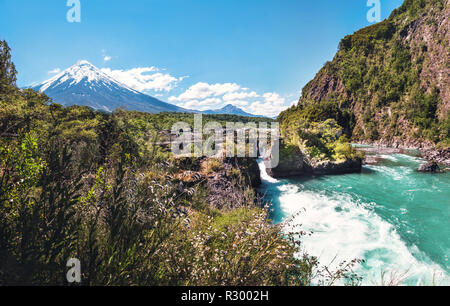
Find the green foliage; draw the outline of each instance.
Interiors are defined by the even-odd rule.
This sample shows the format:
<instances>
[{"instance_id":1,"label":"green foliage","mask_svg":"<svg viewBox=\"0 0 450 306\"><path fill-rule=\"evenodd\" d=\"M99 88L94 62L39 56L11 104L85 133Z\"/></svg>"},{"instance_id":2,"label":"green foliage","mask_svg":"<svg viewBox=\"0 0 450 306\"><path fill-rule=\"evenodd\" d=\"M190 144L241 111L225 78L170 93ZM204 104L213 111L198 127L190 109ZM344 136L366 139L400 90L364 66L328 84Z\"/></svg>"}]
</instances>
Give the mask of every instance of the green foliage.
<instances>
[{"instance_id":1,"label":"green foliage","mask_svg":"<svg viewBox=\"0 0 450 306\"><path fill-rule=\"evenodd\" d=\"M16 82L16 76L17 72L13 63L11 59L11 50L6 41L0 41L0 92L9 91L10 86L15 86Z\"/></svg>"},{"instance_id":2,"label":"green foliage","mask_svg":"<svg viewBox=\"0 0 450 306\"><path fill-rule=\"evenodd\" d=\"M333 144L333 150L334 152L333 159L338 161L341 160L345 160L349 158L358 158L363 159L364 157L363 153L359 151L356 151L352 145L350 144L348 139L344 136L343 135L340 139Z\"/></svg>"},{"instance_id":3,"label":"green foliage","mask_svg":"<svg viewBox=\"0 0 450 306\"><path fill-rule=\"evenodd\" d=\"M442 144L450 142L446 134L446 119L448 115L442 107L439 94L435 85L424 82L422 72L425 66L432 64L427 62L430 43L443 44L445 37L435 37L435 41L411 40L406 39L413 28L418 23L418 18L425 18L430 27L438 28L438 18L445 7L445 0L405 0L402 6L394 11L388 19L360 30L343 38L339 45L339 50L333 61L326 63L315 79L305 86L298 107L284 112L279 117L279 121L290 121L289 117L296 116L314 122L319 122L331 118L336 120L348 133L358 140L377 140L381 138L389 140L395 136L403 138L419 138ZM399 129L399 121L412 128L408 129Z\"/></svg>"},{"instance_id":4,"label":"green foliage","mask_svg":"<svg viewBox=\"0 0 450 306\"><path fill-rule=\"evenodd\" d=\"M443 136L443 142L447 141L448 146L450 146L450 116L444 120L442 121L441 126L441 132Z\"/></svg>"},{"instance_id":5,"label":"green foliage","mask_svg":"<svg viewBox=\"0 0 450 306\"><path fill-rule=\"evenodd\" d=\"M353 35L349 35L342 39L339 45L339 49L342 51L349 51L353 49L360 51L362 50L364 54L368 55L367 54L374 50L374 44L377 44L376 40L388 40L392 38L396 31L396 26L392 22L388 20L384 20L384 21L362 29L358 31Z\"/></svg>"},{"instance_id":6,"label":"green foliage","mask_svg":"<svg viewBox=\"0 0 450 306\"><path fill-rule=\"evenodd\" d=\"M300 104L300 118L304 119L311 122L318 122L325 121L328 119L333 119L337 121L337 123L349 131L353 129L354 119L352 113L347 110L343 109L340 104L333 100L325 100L315 103L305 103Z\"/></svg>"},{"instance_id":7,"label":"green foliage","mask_svg":"<svg viewBox=\"0 0 450 306\"><path fill-rule=\"evenodd\" d=\"M70 165L70 154L64 149L60 151L55 150L47 159L45 163L37 156L37 148L36 139L28 135L24 135L22 140L19 144L19 150L5 148L4 143L1 152L5 154L2 166L2 179L0 185L1 194L0 199L0 217L2 221L0 228L0 283L9 284L30 284L42 283L63 284L64 278L63 270L68 257L73 249L74 236L78 220L75 216L74 206L78 200L77 194L80 188L79 182L80 176L76 175Z\"/></svg>"},{"instance_id":8,"label":"green foliage","mask_svg":"<svg viewBox=\"0 0 450 306\"><path fill-rule=\"evenodd\" d=\"M247 285L271 285L275 284L286 285L302 285L301 280L297 278L300 274L300 260L293 259L295 249L291 243L280 236L280 229L267 223L267 213L257 208L243 208L233 211L221 213L214 219L210 217L200 214L193 217L193 227L187 237L182 235L185 244L173 246L170 250L176 254L168 264L175 273L169 284L186 285L234 285L238 286ZM181 270L183 275L190 276L180 279L179 277Z\"/></svg>"},{"instance_id":9,"label":"green foliage","mask_svg":"<svg viewBox=\"0 0 450 306\"><path fill-rule=\"evenodd\" d=\"M117 163L110 163L98 168L95 175L89 172L79 173L72 165L72 155L68 153L68 148L54 146L44 162L35 156L38 151L35 138L26 135L14 155L3 143L2 152L6 157L2 166L3 172L0 217L4 220L0 227L0 280L2 284L42 284L65 285L65 262L69 257L81 259L83 285L299 285L310 284L309 273L313 266L309 257L296 258L294 254L297 249L294 243L281 236L281 228L271 225L267 219L267 210L252 206L230 211L210 210L196 204L192 201L203 201L205 195L198 189L184 189L165 175L168 169L161 165L152 170L155 174L142 176L131 157L125 153ZM16 186L16 182L23 182L29 192L25 193L2 192L10 186ZM195 210L188 213L184 206L187 200ZM35 173L33 179L23 180L22 176L29 178L31 173Z\"/></svg>"},{"instance_id":10,"label":"green foliage","mask_svg":"<svg viewBox=\"0 0 450 306\"><path fill-rule=\"evenodd\" d=\"M164 113L152 114L133 111L128 111L118 110L116 113L118 117L128 124L130 129L135 132L146 130L146 131L151 130L155 131L170 130L175 123L182 122L187 122L193 129L194 125L194 114L190 113ZM253 122L270 122L274 120L268 118L250 117L246 117L224 114L222 115L202 115L203 119L203 125L204 125L210 122L219 122L224 128L227 122L240 122L244 123Z\"/></svg>"},{"instance_id":11,"label":"green foliage","mask_svg":"<svg viewBox=\"0 0 450 306\"><path fill-rule=\"evenodd\" d=\"M205 172L208 174L214 173L219 171L223 169L223 165L221 160L214 158L210 158L205 162L206 166Z\"/></svg>"},{"instance_id":12,"label":"green foliage","mask_svg":"<svg viewBox=\"0 0 450 306\"><path fill-rule=\"evenodd\" d=\"M414 116L413 118L415 125L425 130L430 128L436 123L437 119L436 114L439 98L438 90L435 88L431 93L427 94L420 91L413 97L414 101L410 104L414 106L412 115Z\"/></svg>"},{"instance_id":13,"label":"green foliage","mask_svg":"<svg viewBox=\"0 0 450 306\"><path fill-rule=\"evenodd\" d=\"M312 122L298 115L294 108L290 116L285 112L279 120L281 120L281 135L287 144L287 148L293 146L297 146L305 153L315 160L338 160L360 158L357 152L353 149L349 143L349 139L345 136L343 128L333 119L328 119L324 121Z\"/></svg>"},{"instance_id":14,"label":"green foliage","mask_svg":"<svg viewBox=\"0 0 450 306\"><path fill-rule=\"evenodd\" d=\"M409 16L409 17L413 18L417 17L418 13L424 9L427 5L427 0L405 0L401 7L400 7L393 12L393 15L397 15L406 12ZM429 0L432 2L436 3L442 0Z\"/></svg>"},{"instance_id":15,"label":"green foliage","mask_svg":"<svg viewBox=\"0 0 450 306\"><path fill-rule=\"evenodd\" d=\"M8 144L3 144L0 148L0 167L2 170L2 182L10 182L10 184L2 184L1 189L1 196L9 200L10 203L14 203L15 199L35 185L40 174L45 166L45 162L38 156L38 150L37 139L30 134L26 134L16 141L8 141Z\"/></svg>"}]
</instances>

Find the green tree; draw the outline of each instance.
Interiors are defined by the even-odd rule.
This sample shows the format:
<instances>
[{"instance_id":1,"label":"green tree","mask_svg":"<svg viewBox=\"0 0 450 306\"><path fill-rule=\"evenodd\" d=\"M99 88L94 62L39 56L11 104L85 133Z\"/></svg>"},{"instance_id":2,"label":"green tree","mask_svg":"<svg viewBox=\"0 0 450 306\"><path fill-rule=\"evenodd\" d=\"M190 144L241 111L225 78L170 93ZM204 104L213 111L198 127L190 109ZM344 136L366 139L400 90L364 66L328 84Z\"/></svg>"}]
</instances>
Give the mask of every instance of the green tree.
<instances>
[{"instance_id":1,"label":"green tree","mask_svg":"<svg viewBox=\"0 0 450 306\"><path fill-rule=\"evenodd\" d=\"M17 72L15 66L12 61L10 52L11 50L6 41L0 41L0 94L7 90L8 87L16 85L16 76Z\"/></svg>"}]
</instances>

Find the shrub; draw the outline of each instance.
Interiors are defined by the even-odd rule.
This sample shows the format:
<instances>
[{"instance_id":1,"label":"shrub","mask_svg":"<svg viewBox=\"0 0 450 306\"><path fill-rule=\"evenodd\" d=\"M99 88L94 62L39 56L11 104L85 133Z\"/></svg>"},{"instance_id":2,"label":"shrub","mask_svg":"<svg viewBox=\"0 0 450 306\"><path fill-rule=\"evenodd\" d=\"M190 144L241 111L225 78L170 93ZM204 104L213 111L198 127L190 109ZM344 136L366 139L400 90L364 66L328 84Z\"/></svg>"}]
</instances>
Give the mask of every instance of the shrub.
<instances>
[{"instance_id":1,"label":"shrub","mask_svg":"<svg viewBox=\"0 0 450 306\"><path fill-rule=\"evenodd\" d=\"M223 169L223 163L221 160L213 158L210 158L204 162L204 172L207 174L209 174L217 172Z\"/></svg>"}]
</instances>

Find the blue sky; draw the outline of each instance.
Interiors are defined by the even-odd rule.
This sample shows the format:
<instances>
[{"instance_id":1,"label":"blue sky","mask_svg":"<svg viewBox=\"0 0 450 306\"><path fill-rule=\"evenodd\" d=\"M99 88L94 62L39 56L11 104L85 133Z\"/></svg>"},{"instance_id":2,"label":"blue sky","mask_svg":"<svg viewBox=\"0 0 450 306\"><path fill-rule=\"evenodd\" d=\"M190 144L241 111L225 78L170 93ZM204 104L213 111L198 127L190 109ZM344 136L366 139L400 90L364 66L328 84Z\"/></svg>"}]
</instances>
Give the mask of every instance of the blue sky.
<instances>
[{"instance_id":1,"label":"blue sky","mask_svg":"<svg viewBox=\"0 0 450 306\"><path fill-rule=\"evenodd\" d=\"M368 11L367 0L323 0L317 1L293 0L81 0L81 23L69 23L66 19L68 8L65 0L0 0L0 39L6 39L13 50L13 59L19 72L18 81L20 87L43 81L81 60L85 59L129 85L166 101L187 107L201 109L222 106L229 102L250 111L265 114L276 113L298 99L302 88L335 53L339 42L342 37L370 24L366 17ZM402 4L403 0L381 0L381 18L386 19L392 10Z\"/></svg>"}]
</instances>

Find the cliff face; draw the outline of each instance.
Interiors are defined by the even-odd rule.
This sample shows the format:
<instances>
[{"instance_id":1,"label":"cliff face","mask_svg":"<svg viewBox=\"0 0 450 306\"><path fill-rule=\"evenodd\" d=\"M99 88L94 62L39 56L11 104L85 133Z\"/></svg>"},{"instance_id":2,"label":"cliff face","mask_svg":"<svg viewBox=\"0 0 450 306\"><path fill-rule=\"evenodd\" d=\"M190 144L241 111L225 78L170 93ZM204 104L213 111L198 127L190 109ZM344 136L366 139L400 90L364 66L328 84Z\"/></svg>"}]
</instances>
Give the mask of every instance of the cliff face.
<instances>
[{"instance_id":1,"label":"cliff face","mask_svg":"<svg viewBox=\"0 0 450 306\"><path fill-rule=\"evenodd\" d=\"M313 80L305 86L298 105L281 114L278 120L282 121L291 116L299 116L312 120L323 120L334 118L351 133L354 139L362 141L380 141L387 144L408 145L412 147L433 147L438 143L443 147L450 146L450 24L450 0L406 0L402 6L394 11L388 19L382 22L358 31L342 40L335 58L321 69Z\"/></svg>"}]
</instances>

